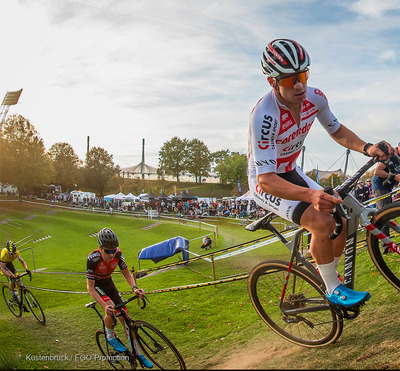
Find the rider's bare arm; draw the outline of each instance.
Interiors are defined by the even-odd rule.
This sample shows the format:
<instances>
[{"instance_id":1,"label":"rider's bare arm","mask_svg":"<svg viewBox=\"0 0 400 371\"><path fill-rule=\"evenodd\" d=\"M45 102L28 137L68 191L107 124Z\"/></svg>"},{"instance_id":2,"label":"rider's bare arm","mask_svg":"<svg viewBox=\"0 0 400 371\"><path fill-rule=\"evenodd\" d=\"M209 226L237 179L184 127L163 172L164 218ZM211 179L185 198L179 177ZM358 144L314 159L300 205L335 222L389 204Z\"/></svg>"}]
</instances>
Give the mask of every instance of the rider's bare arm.
<instances>
[{"instance_id":1,"label":"rider's bare arm","mask_svg":"<svg viewBox=\"0 0 400 371\"><path fill-rule=\"evenodd\" d=\"M390 175L389 173L385 171L386 165L382 163L378 163L374 172L374 176L375 175L382 178L387 179ZM394 179L398 182L400 182L400 174L396 174L395 178Z\"/></svg>"},{"instance_id":2,"label":"rider's bare arm","mask_svg":"<svg viewBox=\"0 0 400 371\"><path fill-rule=\"evenodd\" d=\"M367 143L359 138L355 133L342 124L339 129L330 135L335 141L346 148L362 153L363 153L364 147ZM379 156L379 160L386 160L389 156L384 153L383 151L378 148L378 144L374 144L367 149L368 155L372 157ZM390 144L385 141L381 141L385 143L388 148L389 154L394 152L394 148Z\"/></svg>"},{"instance_id":3,"label":"rider's bare arm","mask_svg":"<svg viewBox=\"0 0 400 371\"><path fill-rule=\"evenodd\" d=\"M21 256L18 258L22 265L25 270L27 270L27 264L26 263Z\"/></svg>"},{"instance_id":4,"label":"rider's bare arm","mask_svg":"<svg viewBox=\"0 0 400 371\"><path fill-rule=\"evenodd\" d=\"M130 287L132 287L133 292L141 298L143 297L144 293L145 293L143 289L141 289L137 288L136 282L134 278L131 274L128 267L124 269L122 269L121 272L124 276Z\"/></svg>"}]
</instances>

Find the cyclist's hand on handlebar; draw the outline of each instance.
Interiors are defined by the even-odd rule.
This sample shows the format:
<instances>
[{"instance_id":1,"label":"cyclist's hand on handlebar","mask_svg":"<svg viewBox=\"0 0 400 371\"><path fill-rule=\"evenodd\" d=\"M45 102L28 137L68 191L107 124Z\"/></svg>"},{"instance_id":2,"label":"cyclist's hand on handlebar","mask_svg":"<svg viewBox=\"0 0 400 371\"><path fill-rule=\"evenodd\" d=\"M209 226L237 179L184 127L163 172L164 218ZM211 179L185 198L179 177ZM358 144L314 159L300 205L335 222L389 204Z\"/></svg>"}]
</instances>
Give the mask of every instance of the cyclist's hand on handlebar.
<instances>
[{"instance_id":1,"label":"cyclist's hand on handlebar","mask_svg":"<svg viewBox=\"0 0 400 371\"><path fill-rule=\"evenodd\" d=\"M368 146L367 153L368 155L373 158L378 157L380 161L384 161L386 160L395 153L395 149L387 142L385 141L381 141L369 147Z\"/></svg>"},{"instance_id":2,"label":"cyclist's hand on handlebar","mask_svg":"<svg viewBox=\"0 0 400 371\"><path fill-rule=\"evenodd\" d=\"M316 190L313 192L311 202L314 207L317 211L324 212L332 213L337 204L339 204L343 203L343 201L340 196L336 194L335 192L336 196L332 195L329 194L324 191L324 189L319 189L321 190Z\"/></svg>"},{"instance_id":3,"label":"cyclist's hand on handlebar","mask_svg":"<svg viewBox=\"0 0 400 371\"><path fill-rule=\"evenodd\" d=\"M143 298L145 294L145 291L142 289L140 289L135 286L133 286L132 289L133 293L139 296L139 298Z\"/></svg>"},{"instance_id":4,"label":"cyclist's hand on handlebar","mask_svg":"<svg viewBox=\"0 0 400 371\"><path fill-rule=\"evenodd\" d=\"M113 306L113 305L105 303L105 307L104 305L103 307L108 315L112 315L115 311L114 307Z\"/></svg>"}]
</instances>

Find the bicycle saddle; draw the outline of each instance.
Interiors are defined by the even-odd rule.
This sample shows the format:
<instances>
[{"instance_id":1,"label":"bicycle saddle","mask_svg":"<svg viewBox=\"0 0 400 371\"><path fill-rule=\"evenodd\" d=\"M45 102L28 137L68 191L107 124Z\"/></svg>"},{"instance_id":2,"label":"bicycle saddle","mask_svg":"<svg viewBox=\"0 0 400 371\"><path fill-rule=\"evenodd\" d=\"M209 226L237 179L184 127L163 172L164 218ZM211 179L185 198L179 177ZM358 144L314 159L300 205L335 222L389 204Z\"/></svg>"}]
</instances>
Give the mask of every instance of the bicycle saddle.
<instances>
[{"instance_id":1,"label":"bicycle saddle","mask_svg":"<svg viewBox=\"0 0 400 371\"><path fill-rule=\"evenodd\" d=\"M271 220L277 217L277 215L272 212L270 212L263 217L253 222L245 227L247 231L248 230L251 231L255 231L259 229L269 229L269 227L268 227Z\"/></svg>"}]
</instances>

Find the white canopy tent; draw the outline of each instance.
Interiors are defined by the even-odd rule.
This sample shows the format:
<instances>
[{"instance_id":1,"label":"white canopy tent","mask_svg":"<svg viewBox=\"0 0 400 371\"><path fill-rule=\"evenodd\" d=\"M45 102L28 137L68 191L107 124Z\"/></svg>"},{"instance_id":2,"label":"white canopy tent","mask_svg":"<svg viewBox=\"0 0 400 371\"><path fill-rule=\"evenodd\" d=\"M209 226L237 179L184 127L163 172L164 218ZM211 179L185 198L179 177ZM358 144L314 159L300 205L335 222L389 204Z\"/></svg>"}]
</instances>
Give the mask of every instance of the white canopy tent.
<instances>
[{"instance_id":1,"label":"white canopy tent","mask_svg":"<svg viewBox=\"0 0 400 371\"><path fill-rule=\"evenodd\" d=\"M115 194L112 194L104 196L104 198L106 201L110 201L114 200L115 196Z\"/></svg>"},{"instance_id":2,"label":"white canopy tent","mask_svg":"<svg viewBox=\"0 0 400 371\"><path fill-rule=\"evenodd\" d=\"M125 200L128 201L138 201L141 199L137 196L136 196L130 192L131 193L129 193L125 196Z\"/></svg>"},{"instance_id":3,"label":"white canopy tent","mask_svg":"<svg viewBox=\"0 0 400 371\"><path fill-rule=\"evenodd\" d=\"M116 195L115 195L114 199L117 200L123 200L127 197L121 192L119 193Z\"/></svg>"},{"instance_id":4,"label":"white canopy tent","mask_svg":"<svg viewBox=\"0 0 400 371\"><path fill-rule=\"evenodd\" d=\"M236 198L235 201L248 200L253 200L253 198L250 192L250 190L248 191L244 194L243 195Z\"/></svg>"}]
</instances>

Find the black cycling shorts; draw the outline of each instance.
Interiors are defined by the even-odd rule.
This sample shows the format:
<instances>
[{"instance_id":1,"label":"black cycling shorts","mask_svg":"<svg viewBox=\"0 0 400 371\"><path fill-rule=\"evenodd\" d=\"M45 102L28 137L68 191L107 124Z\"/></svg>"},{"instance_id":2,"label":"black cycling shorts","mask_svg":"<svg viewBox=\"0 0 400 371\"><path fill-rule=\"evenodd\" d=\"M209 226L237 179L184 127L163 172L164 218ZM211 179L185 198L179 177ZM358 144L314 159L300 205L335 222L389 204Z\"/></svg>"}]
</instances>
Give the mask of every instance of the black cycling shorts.
<instances>
[{"instance_id":1,"label":"black cycling shorts","mask_svg":"<svg viewBox=\"0 0 400 371\"><path fill-rule=\"evenodd\" d=\"M108 278L103 280L95 280L95 288L97 292L98 292L100 296L104 296L105 295L109 297L115 305L122 303L122 298L113 281L111 277Z\"/></svg>"}]
</instances>

